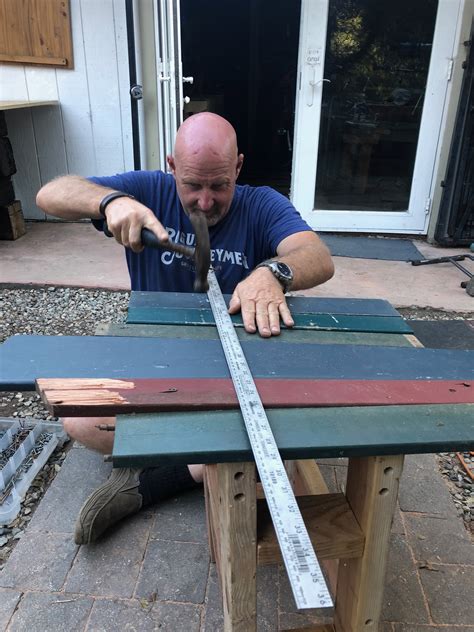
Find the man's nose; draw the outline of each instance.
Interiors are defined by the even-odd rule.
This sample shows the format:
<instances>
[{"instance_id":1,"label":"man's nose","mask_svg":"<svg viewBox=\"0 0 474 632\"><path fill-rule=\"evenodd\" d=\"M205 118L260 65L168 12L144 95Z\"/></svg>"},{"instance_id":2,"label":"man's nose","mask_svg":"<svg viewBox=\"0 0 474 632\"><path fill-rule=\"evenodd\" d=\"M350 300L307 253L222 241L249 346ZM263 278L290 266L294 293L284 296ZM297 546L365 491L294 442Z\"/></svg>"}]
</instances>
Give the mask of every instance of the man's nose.
<instances>
[{"instance_id":1,"label":"man's nose","mask_svg":"<svg viewBox=\"0 0 474 632\"><path fill-rule=\"evenodd\" d=\"M200 195L198 201L198 203L199 209L205 212L211 209L213 204L213 199L211 193L208 191L203 191Z\"/></svg>"}]
</instances>

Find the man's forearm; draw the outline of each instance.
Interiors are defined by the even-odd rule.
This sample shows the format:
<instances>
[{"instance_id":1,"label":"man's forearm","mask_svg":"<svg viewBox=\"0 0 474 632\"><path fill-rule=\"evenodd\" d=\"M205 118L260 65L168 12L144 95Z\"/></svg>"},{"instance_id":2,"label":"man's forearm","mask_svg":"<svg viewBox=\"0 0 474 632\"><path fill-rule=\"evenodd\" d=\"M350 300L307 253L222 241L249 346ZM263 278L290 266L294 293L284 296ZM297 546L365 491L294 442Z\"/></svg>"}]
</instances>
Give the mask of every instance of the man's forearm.
<instances>
[{"instance_id":1,"label":"man's forearm","mask_svg":"<svg viewBox=\"0 0 474 632\"><path fill-rule=\"evenodd\" d=\"M41 188L37 195L36 202L38 206L48 214L68 220L73 220L87 218L100 218L99 207L101 201L112 189L95 184L79 176L69 175L56 178Z\"/></svg>"},{"instance_id":2,"label":"man's forearm","mask_svg":"<svg viewBox=\"0 0 474 632\"><path fill-rule=\"evenodd\" d=\"M334 274L334 265L329 250L319 237L306 233L301 233L292 237L284 241L278 249L278 253L276 259L285 263L292 269L294 277L290 291L306 289L319 285L329 280ZM289 243L291 238L294 243Z\"/></svg>"}]
</instances>

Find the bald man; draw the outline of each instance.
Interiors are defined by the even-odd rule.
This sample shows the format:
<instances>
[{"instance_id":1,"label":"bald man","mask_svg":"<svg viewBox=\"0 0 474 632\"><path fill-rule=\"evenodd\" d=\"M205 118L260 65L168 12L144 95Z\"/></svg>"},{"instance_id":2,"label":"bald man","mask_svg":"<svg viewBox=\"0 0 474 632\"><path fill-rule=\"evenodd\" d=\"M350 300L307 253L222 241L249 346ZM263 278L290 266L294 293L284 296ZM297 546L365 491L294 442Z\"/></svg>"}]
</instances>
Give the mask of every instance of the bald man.
<instances>
[{"instance_id":1,"label":"bald man","mask_svg":"<svg viewBox=\"0 0 474 632\"><path fill-rule=\"evenodd\" d=\"M223 293L233 294L228 308L231 314L241 311L245 330L266 337L280 334L280 319L288 328L294 324L285 299L285 292L313 287L330 279L334 272L331 256L323 243L304 221L288 199L268 187L253 187L236 184L244 158L238 151L235 131L229 122L216 114L202 113L188 118L177 131L174 155L167 158L170 173L151 171L130 172L113 176L84 178L70 175L54 179L38 192L37 203L46 213L70 220L90 218L97 229L102 231L105 217L109 229L117 241L124 246L132 290L192 292L194 279L193 261L173 252L144 249L140 239L142 228L147 227L162 241L170 240L194 246L194 234L188 213L199 210L207 217L211 246L211 262ZM75 528L75 543L80 544L92 543L113 524L143 507L197 485L202 481L202 465L139 469L129 468L113 469L108 481L92 494L81 509ZM106 454L113 450L113 433L100 432L96 427L98 423L114 424L115 418L64 418L63 423L68 434L88 447Z\"/></svg>"}]
</instances>

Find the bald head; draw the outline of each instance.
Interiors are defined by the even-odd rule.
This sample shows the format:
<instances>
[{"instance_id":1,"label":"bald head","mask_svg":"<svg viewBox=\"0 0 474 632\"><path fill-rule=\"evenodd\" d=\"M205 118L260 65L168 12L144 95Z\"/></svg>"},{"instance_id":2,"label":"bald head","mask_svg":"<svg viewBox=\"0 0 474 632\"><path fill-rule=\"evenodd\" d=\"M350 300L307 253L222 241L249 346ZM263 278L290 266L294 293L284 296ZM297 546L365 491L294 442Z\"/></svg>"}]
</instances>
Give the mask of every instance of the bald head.
<instances>
[{"instance_id":1,"label":"bald head","mask_svg":"<svg viewBox=\"0 0 474 632\"><path fill-rule=\"evenodd\" d=\"M243 155L238 154L236 133L231 124L222 117L212 113L205 112L191 116L180 126L176 138L174 156L168 156L168 164L176 181L177 191L183 207L188 214L198 210L205 214L209 225L214 225L226 215L232 203L236 181L243 163Z\"/></svg>"},{"instance_id":2,"label":"bald head","mask_svg":"<svg viewBox=\"0 0 474 632\"><path fill-rule=\"evenodd\" d=\"M228 160L237 158L237 140L234 128L228 121L219 115L207 112L203 112L189 117L180 127L176 135L175 150L174 156L177 161L193 157L204 159L211 158Z\"/></svg>"}]
</instances>

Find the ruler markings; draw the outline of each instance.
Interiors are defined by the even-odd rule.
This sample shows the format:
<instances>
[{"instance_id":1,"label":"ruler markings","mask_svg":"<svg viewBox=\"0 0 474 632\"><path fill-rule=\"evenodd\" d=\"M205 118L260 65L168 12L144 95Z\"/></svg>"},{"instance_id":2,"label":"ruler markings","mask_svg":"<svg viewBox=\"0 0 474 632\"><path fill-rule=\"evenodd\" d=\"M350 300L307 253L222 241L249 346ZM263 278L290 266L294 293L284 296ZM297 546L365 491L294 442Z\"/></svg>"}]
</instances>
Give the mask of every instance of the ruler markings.
<instances>
[{"instance_id":1,"label":"ruler markings","mask_svg":"<svg viewBox=\"0 0 474 632\"><path fill-rule=\"evenodd\" d=\"M208 275L209 287L208 296L230 373L232 378L270 512L295 600L298 609L332 607L333 603L298 506L252 375L235 330L212 267Z\"/></svg>"}]
</instances>

